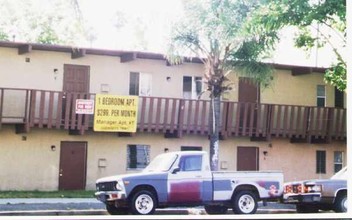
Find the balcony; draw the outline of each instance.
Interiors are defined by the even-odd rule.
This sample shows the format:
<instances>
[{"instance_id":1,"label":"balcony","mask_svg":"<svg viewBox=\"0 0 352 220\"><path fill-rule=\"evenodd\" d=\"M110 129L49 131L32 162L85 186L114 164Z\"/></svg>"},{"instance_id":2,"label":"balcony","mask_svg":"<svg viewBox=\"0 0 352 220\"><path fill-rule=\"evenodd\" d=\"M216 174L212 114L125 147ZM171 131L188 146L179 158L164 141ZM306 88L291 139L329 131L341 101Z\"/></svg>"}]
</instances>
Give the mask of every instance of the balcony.
<instances>
[{"instance_id":1,"label":"balcony","mask_svg":"<svg viewBox=\"0 0 352 220\"><path fill-rule=\"evenodd\" d=\"M221 107L220 138L225 139L231 137L249 137L254 140L269 140L274 137L288 138L292 141L303 142L329 142L333 140L346 140L346 109L287 105L246 103L223 101ZM62 92L26 89L0 88L0 129L3 124L15 124L16 133L30 132L32 127L55 129L63 129L68 130L70 134L78 134L82 135L93 127L93 115L83 115L75 113L75 99L95 99L95 94L66 93ZM208 135L209 100L188 100L175 98L155 97L140 97L138 115L137 132L156 133L161 133L170 138L179 138L187 134Z\"/></svg>"}]
</instances>

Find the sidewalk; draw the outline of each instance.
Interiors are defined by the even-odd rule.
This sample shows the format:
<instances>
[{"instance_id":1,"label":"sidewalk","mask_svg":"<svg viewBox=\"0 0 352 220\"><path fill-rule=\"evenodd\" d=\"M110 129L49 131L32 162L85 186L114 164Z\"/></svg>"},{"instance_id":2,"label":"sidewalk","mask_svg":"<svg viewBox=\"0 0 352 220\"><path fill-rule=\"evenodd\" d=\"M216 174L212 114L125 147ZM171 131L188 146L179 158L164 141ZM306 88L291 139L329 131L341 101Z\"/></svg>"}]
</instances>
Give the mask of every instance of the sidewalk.
<instances>
[{"instance_id":1,"label":"sidewalk","mask_svg":"<svg viewBox=\"0 0 352 220\"><path fill-rule=\"evenodd\" d=\"M32 198L20 199L0 199L0 216L46 216L79 215L108 215L104 204L94 198L46 198L42 199ZM290 213L295 213L295 207L293 206L275 203L268 203L268 206L264 206L261 202L258 205L258 214ZM204 215L206 214L203 207L187 208L173 208L157 209L155 215L162 215L173 214L182 215ZM230 208L228 212L232 214L232 210Z\"/></svg>"}]
</instances>

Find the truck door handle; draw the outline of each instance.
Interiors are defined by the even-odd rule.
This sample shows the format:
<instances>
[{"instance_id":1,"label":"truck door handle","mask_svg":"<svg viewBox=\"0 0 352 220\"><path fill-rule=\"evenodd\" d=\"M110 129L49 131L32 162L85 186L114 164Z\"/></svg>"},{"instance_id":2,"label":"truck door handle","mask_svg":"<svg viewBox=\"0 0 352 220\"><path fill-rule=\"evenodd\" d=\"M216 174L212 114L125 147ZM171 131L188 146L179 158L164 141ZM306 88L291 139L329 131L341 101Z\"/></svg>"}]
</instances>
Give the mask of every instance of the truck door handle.
<instances>
[{"instance_id":1,"label":"truck door handle","mask_svg":"<svg viewBox=\"0 0 352 220\"><path fill-rule=\"evenodd\" d=\"M198 176L194 176L197 178L201 178L203 176L200 175Z\"/></svg>"}]
</instances>

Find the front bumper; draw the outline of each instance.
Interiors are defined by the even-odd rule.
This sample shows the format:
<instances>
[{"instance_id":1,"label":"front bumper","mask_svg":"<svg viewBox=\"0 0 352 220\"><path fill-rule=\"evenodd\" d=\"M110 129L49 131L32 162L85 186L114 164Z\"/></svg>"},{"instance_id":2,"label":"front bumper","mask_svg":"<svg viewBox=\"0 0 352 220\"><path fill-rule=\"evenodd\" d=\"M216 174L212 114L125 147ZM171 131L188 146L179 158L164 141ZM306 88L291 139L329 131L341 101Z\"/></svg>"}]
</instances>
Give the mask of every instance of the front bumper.
<instances>
[{"instance_id":1,"label":"front bumper","mask_svg":"<svg viewBox=\"0 0 352 220\"><path fill-rule=\"evenodd\" d=\"M301 203L320 203L321 201L321 194L284 194L283 198L283 202L286 203L294 203L292 204Z\"/></svg>"},{"instance_id":2,"label":"front bumper","mask_svg":"<svg viewBox=\"0 0 352 220\"><path fill-rule=\"evenodd\" d=\"M118 191L100 191L95 193L95 197L98 198L96 199L104 203L120 200L125 200L126 198L126 194L124 192Z\"/></svg>"}]
</instances>

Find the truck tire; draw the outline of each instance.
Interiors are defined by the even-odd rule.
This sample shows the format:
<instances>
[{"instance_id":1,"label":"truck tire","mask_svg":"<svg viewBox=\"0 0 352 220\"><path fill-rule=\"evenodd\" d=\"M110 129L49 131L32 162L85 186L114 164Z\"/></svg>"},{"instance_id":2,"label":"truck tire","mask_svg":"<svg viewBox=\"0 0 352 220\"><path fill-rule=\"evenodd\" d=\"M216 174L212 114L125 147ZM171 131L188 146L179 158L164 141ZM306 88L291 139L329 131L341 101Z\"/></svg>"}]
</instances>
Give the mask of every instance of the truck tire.
<instances>
[{"instance_id":1,"label":"truck tire","mask_svg":"<svg viewBox=\"0 0 352 220\"><path fill-rule=\"evenodd\" d=\"M309 205L297 204L296 207L296 212L299 213L317 213L319 212L319 208L313 205Z\"/></svg>"},{"instance_id":2,"label":"truck tire","mask_svg":"<svg viewBox=\"0 0 352 220\"><path fill-rule=\"evenodd\" d=\"M130 203L130 206L132 214L139 215L145 215L152 214L155 212L156 206L156 200L155 195L151 192L147 190L142 190L137 192L133 195L133 196Z\"/></svg>"},{"instance_id":3,"label":"truck tire","mask_svg":"<svg viewBox=\"0 0 352 220\"><path fill-rule=\"evenodd\" d=\"M228 209L226 206L216 205L205 205L204 208L207 214L226 214Z\"/></svg>"},{"instance_id":4,"label":"truck tire","mask_svg":"<svg viewBox=\"0 0 352 220\"><path fill-rule=\"evenodd\" d=\"M125 215L129 214L128 208L124 207L117 207L111 204L106 204L106 208L108 213L111 215Z\"/></svg>"},{"instance_id":5,"label":"truck tire","mask_svg":"<svg viewBox=\"0 0 352 220\"><path fill-rule=\"evenodd\" d=\"M338 213L342 213L347 212L347 194L341 194L335 199L334 206L334 211Z\"/></svg>"},{"instance_id":6,"label":"truck tire","mask_svg":"<svg viewBox=\"0 0 352 220\"><path fill-rule=\"evenodd\" d=\"M254 193L250 191L241 191L236 194L233 200L233 212L236 214L254 214L257 210L258 206L257 199Z\"/></svg>"}]
</instances>

